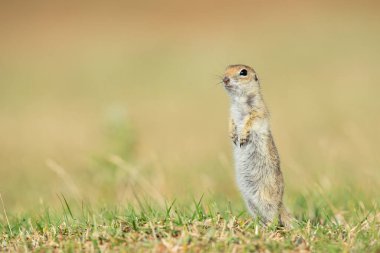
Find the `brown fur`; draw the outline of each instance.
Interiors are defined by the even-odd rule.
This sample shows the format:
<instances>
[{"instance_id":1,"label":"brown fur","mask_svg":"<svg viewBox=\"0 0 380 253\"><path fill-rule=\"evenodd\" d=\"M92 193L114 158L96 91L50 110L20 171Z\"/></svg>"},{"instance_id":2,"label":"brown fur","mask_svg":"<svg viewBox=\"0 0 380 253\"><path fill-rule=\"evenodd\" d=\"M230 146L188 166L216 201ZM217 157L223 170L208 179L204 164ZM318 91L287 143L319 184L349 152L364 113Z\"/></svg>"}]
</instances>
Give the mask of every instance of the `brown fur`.
<instances>
[{"instance_id":1,"label":"brown fur","mask_svg":"<svg viewBox=\"0 0 380 253\"><path fill-rule=\"evenodd\" d=\"M245 117L243 125L244 124L240 138L240 146L241 146L247 143L249 139L251 131L252 128L255 121L256 120L259 118L264 118L266 115L264 110L256 111L258 110L253 110Z\"/></svg>"}]
</instances>

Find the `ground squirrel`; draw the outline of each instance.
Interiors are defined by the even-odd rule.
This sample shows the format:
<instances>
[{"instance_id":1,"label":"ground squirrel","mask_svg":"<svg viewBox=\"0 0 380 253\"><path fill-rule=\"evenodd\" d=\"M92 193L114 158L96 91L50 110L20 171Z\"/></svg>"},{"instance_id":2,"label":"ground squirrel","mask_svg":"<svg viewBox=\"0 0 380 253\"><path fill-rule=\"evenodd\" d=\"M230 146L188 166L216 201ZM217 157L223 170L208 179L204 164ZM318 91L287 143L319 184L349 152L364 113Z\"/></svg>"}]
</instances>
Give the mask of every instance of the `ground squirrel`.
<instances>
[{"instance_id":1,"label":"ground squirrel","mask_svg":"<svg viewBox=\"0 0 380 253\"><path fill-rule=\"evenodd\" d=\"M258 77L253 68L245 65L231 65L226 68L224 76L222 81L231 99L230 117L230 136L232 140L237 180L238 185L248 208L252 215L260 220L265 224L271 223L276 220L282 225L286 227L291 227L292 219L283 205L282 201L284 189L284 182L281 170L279 157L271 132L269 124L269 114L260 91L260 85Z\"/></svg>"}]
</instances>

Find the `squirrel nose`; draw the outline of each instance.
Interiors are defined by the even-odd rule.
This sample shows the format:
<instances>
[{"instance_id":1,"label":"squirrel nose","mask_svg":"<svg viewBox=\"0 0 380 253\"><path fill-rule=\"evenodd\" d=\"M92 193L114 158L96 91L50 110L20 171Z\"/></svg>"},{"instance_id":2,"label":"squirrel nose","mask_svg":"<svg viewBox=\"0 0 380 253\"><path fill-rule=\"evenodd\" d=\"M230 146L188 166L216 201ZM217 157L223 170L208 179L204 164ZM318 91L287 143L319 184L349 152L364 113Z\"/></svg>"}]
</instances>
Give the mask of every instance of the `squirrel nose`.
<instances>
[{"instance_id":1,"label":"squirrel nose","mask_svg":"<svg viewBox=\"0 0 380 253\"><path fill-rule=\"evenodd\" d=\"M223 81L226 85L227 84L231 81L230 80L227 76L223 78Z\"/></svg>"}]
</instances>

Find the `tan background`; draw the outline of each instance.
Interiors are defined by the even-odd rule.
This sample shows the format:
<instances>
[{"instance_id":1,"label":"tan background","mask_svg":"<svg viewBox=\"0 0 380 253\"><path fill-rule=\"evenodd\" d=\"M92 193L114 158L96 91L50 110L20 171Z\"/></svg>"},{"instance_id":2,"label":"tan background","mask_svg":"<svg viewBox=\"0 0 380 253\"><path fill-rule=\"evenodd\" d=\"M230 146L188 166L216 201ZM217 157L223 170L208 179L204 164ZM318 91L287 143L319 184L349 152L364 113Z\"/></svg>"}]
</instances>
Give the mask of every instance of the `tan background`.
<instances>
[{"instance_id":1,"label":"tan background","mask_svg":"<svg viewBox=\"0 0 380 253\"><path fill-rule=\"evenodd\" d=\"M228 98L221 86L217 84L226 64L242 63L252 65L259 74L266 101L271 111L273 132L280 153L287 186L287 201L294 201L300 195L306 196L322 188L326 193L337 192L370 200L376 197L380 177L378 149L380 138L379 126L380 34L379 6L374 2L342 2L269 1L211 1L207 2L149 1L142 4L127 1L67 3L13 1L0 3L0 190L8 207L23 210L40 203L58 204L56 193L94 203L123 203L133 199L133 190L155 197L186 199L197 198L203 193L215 199L240 201L234 182L230 144L227 136Z\"/></svg>"}]
</instances>

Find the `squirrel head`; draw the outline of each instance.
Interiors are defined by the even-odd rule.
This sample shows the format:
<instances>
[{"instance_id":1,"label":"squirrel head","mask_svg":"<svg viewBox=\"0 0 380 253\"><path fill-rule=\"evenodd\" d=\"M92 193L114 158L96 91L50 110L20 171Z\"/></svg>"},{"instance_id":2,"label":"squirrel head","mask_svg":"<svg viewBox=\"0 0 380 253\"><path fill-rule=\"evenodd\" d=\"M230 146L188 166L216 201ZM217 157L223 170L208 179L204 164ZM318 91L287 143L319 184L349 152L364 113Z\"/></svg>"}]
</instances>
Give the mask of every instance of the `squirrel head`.
<instances>
[{"instance_id":1,"label":"squirrel head","mask_svg":"<svg viewBox=\"0 0 380 253\"><path fill-rule=\"evenodd\" d=\"M246 65L237 64L239 65L231 65L226 68L223 78L224 87L231 96L241 96L256 95L260 92L260 87L259 80L256 73L253 68Z\"/></svg>"}]
</instances>

